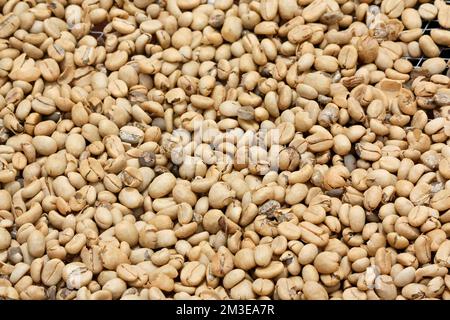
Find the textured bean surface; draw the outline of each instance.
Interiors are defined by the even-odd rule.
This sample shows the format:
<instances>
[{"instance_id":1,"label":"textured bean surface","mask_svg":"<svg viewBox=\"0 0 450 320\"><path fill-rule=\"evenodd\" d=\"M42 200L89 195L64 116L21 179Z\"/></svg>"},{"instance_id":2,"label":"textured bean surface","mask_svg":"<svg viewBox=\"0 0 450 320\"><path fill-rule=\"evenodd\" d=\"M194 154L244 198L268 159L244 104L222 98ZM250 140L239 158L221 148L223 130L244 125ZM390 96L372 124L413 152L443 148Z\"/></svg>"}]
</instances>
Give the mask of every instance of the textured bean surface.
<instances>
[{"instance_id":1,"label":"textured bean surface","mask_svg":"<svg viewBox=\"0 0 450 320\"><path fill-rule=\"evenodd\" d=\"M30 1L0 0L0 299L101 300L206 299L359 300L450 299L450 86L448 54L450 43L450 5L442 0L392 0L358 1L334 0L234 0Z\"/></svg>"}]
</instances>

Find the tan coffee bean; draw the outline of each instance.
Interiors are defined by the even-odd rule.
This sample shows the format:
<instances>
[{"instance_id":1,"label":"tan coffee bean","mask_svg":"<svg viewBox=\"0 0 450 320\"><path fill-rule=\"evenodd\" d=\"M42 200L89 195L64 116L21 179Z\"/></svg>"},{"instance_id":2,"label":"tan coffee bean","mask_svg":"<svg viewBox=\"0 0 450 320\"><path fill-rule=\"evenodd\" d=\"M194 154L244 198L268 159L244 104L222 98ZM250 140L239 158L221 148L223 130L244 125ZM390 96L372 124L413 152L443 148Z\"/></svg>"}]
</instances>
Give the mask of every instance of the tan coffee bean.
<instances>
[{"instance_id":1,"label":"tan coffee bean","mask_svg":"<svg viewBox=\"0 0 450 320\"><path fill-rule=\"evenodd\" d=\"M124 299L331 299L360 300L449 299L448 284L450 217L450 149L446 143L450 134L446 125L450 100L449 81L442 49L450 44L448 25L450 7L443 1L416 4L401 0L385 0L381 4L315 0L266 0L236 4L232 1L168 0L166 5L138 0L131 5L118 3L111 9L105 2L89 8L76 3L54 2L47 8L33 2L6 2L0 24L0 96L0 255L1 265L0 298L101 300ZM414 66L411 57L422 61L419 69ZM423 21L432 29L427 33L422 29Z\"/></svg>"},{"instance_id":2,"label":"tan coffee bean","mask_svg":"<svg viewBox=\"0 0 450 320\"><path fill-rule=\"evenodd\" d=\"M233 270L234 264L233 260L233 256L229 250L224 247L220 247L216 254L213 257L211 261L211 270L212 274L218 277L223 277L228 274Z\"/></svg>"},{"instance_id":3,"label":"tan coffee bean","mask_svg":"<svg viewBox=\"0 0 450 320\"><path fill-rule=\"evenodd\" d=\"M117 80L113 80L108 83L108 90L111 92L112 96L117 98L119 97L123 97L127 96L128 90L127 84L123 81L119 79L115 79Z\"/></svg>"},{"instance_id":4,"label":"tan coffee bean","mask_svg":"<svg viewBox=\"0 0 450 320\"><path fill-rule=\"evenodd\" d=\"M413 282L415 278L415 269L412 267L408 267L399 272L394 278L394 284L398 287L404 287L409 284Z\"/></svg>"},{"instance_id":5,"label":"tan coffee bean","mask_svg":"<svg viewBox=\"0 0 450 320\"><path fill-rule=\"evenodd\" d=\"M62 271L62 277L66 284L68 288L74 289L78 289L86 285L91 281L92 277L92 272L88 270L84 264L79 262L73 262L65 265Z\"/></svg>"},{"instance_id":6,"label":"tan coffee bean","mask_svg":"<svg viewBox=\"0 0 450 320\"><path fill-rule=\"evenodd\" d=\"M224 23L221 30L221 33L224 39L229 42L234 42L238 40L241 35L243 29L241 20L237 17L233 16L230 16L225 18Z\"/></svg>"},{"instance_id":7,"label":"tan coffee bean","mask_svg":"<svg viewBox=\"0 0 450 320\"><path fill-rule=\"evenodd\" d=\"M2 227L0 227L0 250L4 250L9 248L11 241L11 236L10 234L7 230Z\"/></svg>"},{"instance_id":8,"label":"tan coffee bean","mask_svg":"<svg viewBox=\"0 0 450 320\"><path fill-rule=\"evenodd\" d=\"M302 15L306 22L314 22L318 20L327 10L326 3L322 1L318 0L315 0L307 6L306 6L302 12Z\"/></svg>"},{"instance_id":9,"label":"tan coffee bean","mask_svg":"<svg viewBox=\"0 0 450 320\"><path fill-rule=\"evenodd\" d=\"M86 146L86 142L83 136L79 134L71 134L67 136L66 143L65 142L66 151L77 157L83 152Z\"/></svg>"},{"instance_id":10,"label":"tan coffee bean","mask_svg":"<svg viewBox=\"0 0 450 320\"><path fill-rule=\"evenodd\" d=\"M124 220L115 225L115 233L117 237L120 241L124 241L131 245L132 246L136 245L138 241L138 231L135 226L135 225L130 222Z\"/></svg>"},{"instance_id":11,"label":"tan coffee bean","mask_svg":"<svg viewBox=\"0 0 450 320\"><path fill-rule=\"evenodd\" d=\"M261 2L261 15L264 20L272 20L277 16L278 6L278 1L274 0L264 0L262 1Z\"/></svg>"},{"instance_id":12,"label":"tan coffee bean","mask_svg":"<svg viewBox=\"0 0 450 320\"><path fill-rule=\"evenodd\" d=\"M283 270L283 266L282 262L276 261L272 261L268 266L264 267L259 267L255 269L255 276L266 279L270 279L275 277L279 275Z\"/></svg>"},{"instance_id":13,"label":"tan coffee bean","mask_svg":"<svg viewBox=\"0 0 450 320\"><path fill-rule=\"evenodd\" d=\"M9 13L9 14L2 16L1 20L0 21L0 27L2 31L0 34L0 38L4 39L5 38L9 37L11 35L19 28L20 24L20 20L18 16L13 13Z\"/></svg>"},{"instance_id":14,"label":"tan coffee bean","mask_svg":"<svg viewBox=\"0 0 450 320\"><path fill-rule=\"evenodd\" d=\"M432 198L430 203L432 208L433 208L437 210L442 211L446 210L450 208L450 191L449 189L445 189L436 193Z\"/></svg>"},{"instance_id":15,"label":"tan coffee bean","mask_svg":"<svg viewBox=\"0 0 450 320\"><path fill-rule=\"evenodd\" d=\"M390 300L394 299L397 295L397 289L391 277L387 275L382 275L376 279L375 282L375 291L379 297L383 300Z\"/></svg>"},{"instance_id":16,"label":"tan coffee bean","mask_svg":"<svg viewBox=\"0 0 450 320\"><path fill-rule=\"evenodd\" d=\"M105 268L110 270L114 270L122 263L127 263L128 259L127 255L118 248L115 247L111 245L108 245L104 248L103 248L100 254L101 259Z\"/></svg>"},{"instance_id":17,"label":"tan coffee bean","mask_svg":"<svg viewBox=\"0 0 450 320\"><path fill-rule=\"evenodd\" d=\"M402 13L401 15L402 21L405 26L408 29L412 29L419 28L423 25L422 24L421 18L418 11L414 9L410 8L406 8Z\"/></svg>"},{"instance_id":18,"label":"tan coffee bean","mask_svg":"<svg viewBox=\"0 0 450 320\"><path fill-rule=\"evenodd\" d=\"M235 269L226 274L223 280L223 284L226 289L231 289L245 278L245 271L244 271L240 269Z\"/></svg>"},{"instance_id":19,"label":"tan coffee bean","mask_svg":"<svg viewBox=\"0 0 450 320\"><path fill-rule=\"evenodd\" d=\"M105 65L108 70L112 71L116 71L120 69L120 67L124 65L128 59L128 55L126 51L122 50L118 50L113 53L107 54L106 57Z\"/></svg>"},{"instance_id":20,"label":"tan coffee bean","mask_svg":"<svg viewBox=\"0 0 450 320\"><path fill-rule=\"evenodd\" d=\"M152 182L149 187L149 195L153 198L160 198L166 195L172 190L176 183L176 178L170 173L163 173L155 178Z\"/></svg>"},{"instance_id":21,"label":"tan coffee bean","mask_svg":"<svg viewBox=\"0 0 450 320\"><path fill-rule=\"evenodd\" d=\"M314 244L308 243L310 244L307 244L301 249L299 254L298 257L299 262L303 265L309 264L313 262L318 253L318 248Z\"/></svg>"},{"instance_id":22,"label":"tan coffee bean","mask_svg":"<svg viewBox=\"0 0 450 320\"><path fill-rule=\"evenodd\" d=\"M376 161L380 159L381 155L381 151L378 146L375 145L370 143L362 142L364 143L357 144L356 148L355 149L357 153L361 159L372 161Z\"/></svg>"},{"instance_id":23,"label":"tan coffee bean","mask_svg":"<svg viewBox=\"0 0 450 320\"><path fill-rule=\"evenodd\" d=\"M70 254L78 254L85 245L87 240L85 235L83 234L76 234L65 246L66 252Z\"/></svg>"},{"instance_id":24,"label":"tan coffee bean","mask_svg":"<svg viewBox=\"0 0 450 320\"><path fill-rule=\"evenodd\" d=\"M0 190L0 210L6 210L8 211L11 207L12 204L11 201L12 198L9 192L5 190Z\"/></svg>"},{"instance_id":25,"label":"tan coffee bean","mask_svg":"<svg viewBox=\"0 0 450 320\"><path fill-rule=\"evenodd\" d=\"M437 16L438 12L438 8L432 4L428 3L425 3L421 4L418 10L419 13L422 19L427 20L432 20Z\"/></svg>"},{"instance_id":26,"label":"tan coffee bean","mask_svg":"<svg viewBox=\"0 0 450 320\"><path fill-rule=\"evenodd\" d=\"M249 270L255 267L256 265L254 254L252 249L248 248L244 248L235 253L234 260L234 265L239 268L245 270L243 271Z\"/></svg>"},{"instance_id":27,"label":"tan coffee bean","mask_svg":"<svg viewBox=\"0 0 450 320\"><path fill-rule=\"evenodd\" d=\"M217 209L222 208L231 203L233 197L234 197L235 193L228 184L221 182L219 182L212 185L208 195L209 199L210 206Z\"/></svg>"},{"instance_id":28,"label":"tan coffee bean","mask_svg":"<svg viewBox=\"0 0 450 320\"><path fill-rule=\"evenodd\" d=\"M42 269L41 278L43 284L47 286L52 286L58 284L62 277L63 267L64 269L64 264L61 260L57 259L52 259L45 263Z\"/></svg>"},{"instance_id":29,"label":"tan coffee bean","mask_svg":"<svg viewBox=\"0 0 450 320\"><path fill-rule=\"evenodd\" d=\"M439 56L440 52L438 46L436 45L431 37L427 35L425 35L421 37L420 36L419 43L420 48L426 57L435 57Z\"/></svg>"},{"instance_id":30,"label":"tan coffee bean","mask_svg":"<svg viewBox=\"0 0 450 320\"><path fill-rule=\"evenodd\" d=\"M307 40L312 36L313 32L312 28L310 26L304 25L298 25L293 28L293 29L289 31L288 35L287 35L290 42L294 44L300 44Z\"/></svg>"},{"instance_id":31,"label":"tan coffee bean","mask_svg":"<svg viewBox=\"0 0 450 320\"><path fill-rule=\"evenodd\" d=\"M47 155L47 156L56 152L58 147L55 141L55 140L50 137L44 136L35 136L32 141L33 145L38 153L42 155Z\"/></svg>"},{"instance_id":32,"label":"tan coffee bean","mask_svg":"<svg viewBox=\"0 0 450 320\"><path fill-rule=\"evenodd\" d=\"M284 236L289 240L298 240L300 237L301 233L301 229L296 225L292 223L288 222L283 222L278 225L278 230L279 234Z\"/></svg>"},{"instance_id":33,"label":"tan coffee bean","mask_svg":"<svg viewBox=\"0 0 450 320\"><path fill-rule=\"evenodd\" d=\"M403 288L401 292L403 297L407 299L420 299L424 297L427 290L426 286L422 284L414 283L412 283L407 285Z\"/></svg>"},{"instance_id":34,"label":"tan coffee bean","mask_svg":"<svg viewBox=\"0 0 450 320\"><path fill-rule=\"evenodd\" d=\"M448 45L450 42L450 31L446 30L437 29L433 29L430 31L430 35L432 39L434 42L435 43L439 45L443 45L448 46Z\"/></svg>"},{"instance_id":35,"label":"tan coffee bean","mask_svg":"<svg viewBox=\"0 0 450 320\"><path fill-rule=\"evenodd\" d=\"M343 291L343 299L346 300L367 300L367 294L362 291L361 291L356 288L350 288Z\"/></svg>"},{"instance_id":36,"label":"tan coffee bean","mask_svg":"<svg viewBox=\"0 0 450 320\"><path fill-rule=\"evenodd\" d=\"M427 220L429 215L429 211L427 207L423 206L417 206L419 207L414 207L408 214L408 222L411 226L416 227L418 227L422 225Z\"/></svg>"},{"instance_id":37,"label":"tan coffee bean","mask_svg":"<svg viewBox=\"0 0 450 320\"><path fill-rule=\"evenodd\" d=\"M256 297L255 296L252 289L252 283L248 280L244 280L239 283L239 284L235 286L230 290L230 294L231 298L236 299L244 300L249 299L253 299Z\"/></svg>"},{"instance_id":38,"label":"tan coffee bean","mask_svg":"<svg viewBox=\"0 0 450 320\"><path fill-rule=\"evenodd\" d=\"M339 268L339 264L340 258L338 254L334 252L326 252L326 251L318 254L314 260L314 266L319 273L326 274L330 274L334 272Z\"/></svg>"},{"instance_id":39,"label":"tan coffee bean","mask_svg":"<svg viewBox=\"0 0 450 320\"><path fill-rule=\"evenodd\" d=\"M20 297L21 299L26 300L42 300L46 299L46 295L44 287L43 287L32 285L33 286L29 286L25 291L21 292Z\"/></svg>"},{"instance_id":40,"label":"tan coffee bean","mask_svg":"<svg viewBox=\"0 0 450 320\"><path fill-rule=\"evenodd\" d=\"M49 115L56 111L56 109L54 101L49 98L42 96L38 96L37 98L33 99L31 105L33 110L41 114L45 115Z\"/></svg>"},{"instance_id":41,"label":"tan coffee bean","mask_svg":"<svg viewBox=\"0 0 450 320\"><path fill-rule=\"evenodd\" d=\"M399 17L402 13L404 9L404 3L403 1L395 0L389 0L382 3L381 8L381 12L386 14L387 15L391 18L395 18Z\"/></svg>"},{"instance_id":42,"label":"tan coffee bean","mask_svg":"<svg viewBox=\"0 0 450 320\"><path fill-rule=\"evenodd\" d=\"M185 265L181 271L180 276L181 281L184 285L191 286L196 286L200 284L203 280L205 276L206 271L206 267L202 264L198 262L193 261L195 262L190 262Z\"/></svg>"},{"instance_id":43,"label":"tan coffee bean","mask_svg":"<svg viewBox=\"0 0 450 320\"><path fill-rule=\"evenodd\" d=\"M447 240L440 244L440 245L436 253L434 260L437 263L442 266L448 266L449 264L450 246L450 242Z\"/></svg>"},{"instance_id":44,"label":"tan coffee bean","mask_svg":"<svg viewBox=\"0 0 450 320\"><path fill-rule=\"evenodd\" d=\"M130 209L134 209L142 205L143 201L143 197L139 192L137 189L126 187L121 190L118 197L120 202L125 206Z\"/></svg>"},{"instance_id":45,"label":"tan coffee bean","mask_svg":"<svg viewBox=\"0 0 450 320\"><path fill-rule=\"evenodd\" d=\"M269 245L265 244L261 244L257 246L256 246L254 254L254 259L257 265L263 267L267 266L270 262L272 258L272 249Z\"/></svg>"},{"instance_id":46,"label":"tan coffee bean","mask_svg":"<svg viewBox=\"0 0 450 320\"><path fill-rule=\"evenodd\" d=\"M303 293L306 300L328 300L329 297L328 294L323 286L317 282L313 281L305 281L303 288Z\"/></svg>"},{"instance_id":47,"label":"tan coffee bean","mask_svg":"<svg viewBox=\"0 0 450 320\"><path fill-rule=\"evenodd\" d=\"M430 74L438 74L442 73L445 69L446 68L446 64L444 60L441 58L432 58L425 60L423 64L423 68L424 68L430 72Z\"/></svg>"},{"instance_id":48,"label":"tan coffee bean","mask_svg":"<svg viewBox=\"0 0 450 320\"><path fill-rule=\"evenodd\" d=\"M438 21L441 27L448 29L450 26L450 6L446 5L441 5L438 12Z\"/></svg>"},{"instance_id":49,"label":"tan coffee bean","mask_svg":"<svg viewBox=\"0 0 450 320\"><path fill-rule=\"evenodd\" d=\"M177 238L174 231L170 230L161 230L156 233L157 239L157 247L161 248L164 247L169 247L175 245Z\"/></svg>"},{"instance_id":50,"label":"tan coffee bean","mask_svg":"<svg viewBox=\"0 0 450 320\"><path fill-rule=\"evenodd\" d=\"M27 240L28 244L28 249L30 254L35 257L41 257L44 255L45 251L45 238L43 234L39 231L35 229L29 236Z\"/></svg>"},{"instance_id":51,"label":"tan coffee bean","mask_svg":"<svg viewBox=\"0 0 450 320\"><path fill-rule=\"evenodd\" d=\"M352 206L349 212L349 221L351 229L355 232L361 232L364 226L366 218L366 216L365 212L363 208L359 206Z\"/></svg>"},{"instance_id":52,"label":"tan coffee bean","mask_svg":"<svg viewBox=\"0 0 450 320\"><path fill-rule=\"evenodd\" d=\"M357 44L358 56L359 60L360 60L364 63L370 63L375 61L378 55L379 47L379 45L376 39L369 36L364 36L359 39Z\"/></svg>"},{"instance_id":53,"label":"tan coffee bean","mask_svg":"<svg viewBox=\"0 0 450 320\"><path fill-rule=\"evenodd\" d=\"M103 290L107 290L107 291L111 292L112 298L112 299L116 299L120 298L127 288L126 282L119 278L115 278L108 281L103 285Z\"/></svg>"},{"instance_id":54,"label":"tan coffee bean","mask_svg":"<svg viewBox=\"0 0 450 320\"><path fill-rule=\"evenodd\" d=\"M321 55L323 56L320 56L315 59L314 66L316 70L322 71L330 73L336 72L339 66L338 64L338 60L336 58L329 56L325 55Z\"/></svg>"},{"instance_id":55,"label":"tan coffee bean","mask_svg":"<svg viewBox=\"0 0 450 320\"><path fill-rule=\"evenodd\" d=\"M270 295L273 291L275 287L272 281L268 279L257 278L252 284L253 291L258 295L262 296L266 296Z\"/></svg>"},{"instance_id":56,"label":"tan coffee bean","mask_svg":"<svg viewBox=\"0 0 450 320\"><path fill-rule=\"evenodd\" d=\"M46 81L53 82L57 80L60 75L60 70L59 66L55 60L51 59L46 59L41 61L37 64L41 72L42 76Z\"/></svg>"}]
</instances>

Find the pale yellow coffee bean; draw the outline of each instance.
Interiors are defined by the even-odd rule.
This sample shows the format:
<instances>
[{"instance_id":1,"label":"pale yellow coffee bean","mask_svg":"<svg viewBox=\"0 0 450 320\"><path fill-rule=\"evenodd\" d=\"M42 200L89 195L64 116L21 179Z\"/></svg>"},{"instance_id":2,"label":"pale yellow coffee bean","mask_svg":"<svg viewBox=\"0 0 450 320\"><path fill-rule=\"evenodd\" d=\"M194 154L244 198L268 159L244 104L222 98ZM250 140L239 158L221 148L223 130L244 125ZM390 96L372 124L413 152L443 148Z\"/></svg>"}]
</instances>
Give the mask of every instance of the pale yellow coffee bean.
<instances>
[{"instance_id":1,"label":"pale yellow coffee bean","mask_svg":"<svg viewBox=\"0 0 450 320\"><path fill-rule=\"evenodd\" d=\"M39 231L35 229L29 236L27 240L29 253L34 257L41 257L44 255L45 251L45 238L43 234Z\"/></svg>"},{"instance_id":2,"label":"pale yellow coffee bean","mask_svg":"<svg viewBox=\"0 0 450 320\"><path fill-rule=\"evenodd\" d=\"M306 300L328 300L328 294L323 286L317 282L313 281L305 281L304 285L302 290Z\"/></svg>"},{"instance_id":3,"label":"pale yellow coffee bean","mask_svg":"<svg viewBox=\"0 0 450 320\"><path fill-rule=\"evenodd\" d=\"M420 28L422 25L422 23L420 15L418 11L412 8L406 8L401 14L401 18L404 25L407 29L411 29Z\"/></svg>"},{"instance_id":4,"label":"pale yellow coffee bean","mask_svg":"<svg viewBox=\"0 0 450 320\"><path fill-rule=\"evenodd\" d=\"M222 35L225 40L232 43L238 40L241 35L243 29L241 20L237 17L233 16L229 16L225 18L224 23L222 27L221 32Z\"/></svg>"},{"instance_id":5,"label":"pale yellow coffee bean","mask_svg":"<svg viewBox=\"0 0 450 320\"><path fill-rule=\"evenodd\" d=\"M9 248L11 241L11 237L10 233L5 229L6 228L0 227L0 250L5 250Z\"/></svg>"},{"instance_id":6,"label":"pale yellow coffee bean","mask_svg":"<svg viewBox=\"0 0 450 320\"><path fill-rule=\"evenodd\" d=\"M42 155L47 156L52 154L56 152L58 147L55 140L53 138L46 136L37 136L32 139L32 143L37 152Z\"/></svg>"}]
</instances>

